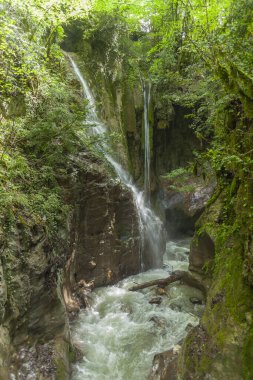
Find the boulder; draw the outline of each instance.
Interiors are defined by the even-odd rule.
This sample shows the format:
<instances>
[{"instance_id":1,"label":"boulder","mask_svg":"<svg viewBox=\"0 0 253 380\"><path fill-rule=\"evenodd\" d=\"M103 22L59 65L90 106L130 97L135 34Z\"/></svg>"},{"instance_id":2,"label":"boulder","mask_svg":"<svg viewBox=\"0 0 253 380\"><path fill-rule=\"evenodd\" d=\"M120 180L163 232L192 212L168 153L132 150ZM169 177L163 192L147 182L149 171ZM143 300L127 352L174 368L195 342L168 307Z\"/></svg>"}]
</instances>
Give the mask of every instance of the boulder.
<instances>
[{"instance_id":1,"label":"boulder","mask_svg":"<svg viewBox=\"0 0 253 380\"><path fill-rule=\"evenodd\" d=\"M153 365L150 373L148 377L148 380L176 380L178 379L177 374L177 368L178 354L181 349L181 346L177 345L171 349L162 353L156 354L153 361Z\"/></svg>"},{"instance_id":2,"label":"boulder","mask_svg":"<svg viewBox=\"0 0 253 380\"><path fill-rule=\"evenodd\" d=\"M154 297L148 302L151 304L155 304L160 305L162 301L162 297Z\"/></svg>"},{"instance_id":3,"label":"boulder","mask_svg":"<svg viewBox=\"0 0 253 380\"><path fill-rule=\"evenodd\" d=\"M193 175L186 172L173 179L169 179L164 176L161 181L161 190L159 194L160 200L165 211L166 227L168 236L172 238L179 236L183 234L192 235L194 231L195 224L204 210L206 205L214 190L215 183L211 181L206 182L200 177L193 176Z\"/></svg>"}]
</instances>

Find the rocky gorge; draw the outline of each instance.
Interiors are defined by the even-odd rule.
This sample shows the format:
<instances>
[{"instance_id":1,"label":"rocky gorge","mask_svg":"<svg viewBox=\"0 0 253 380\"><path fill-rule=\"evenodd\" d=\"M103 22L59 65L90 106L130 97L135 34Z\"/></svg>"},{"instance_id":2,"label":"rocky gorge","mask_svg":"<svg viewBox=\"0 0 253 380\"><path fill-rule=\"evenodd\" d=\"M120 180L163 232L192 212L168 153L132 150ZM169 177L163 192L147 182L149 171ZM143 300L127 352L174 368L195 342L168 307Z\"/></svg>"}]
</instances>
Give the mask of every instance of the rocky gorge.
<instances>
[{"instance_id":1,"label":"rocky gorge","mask_svg":"<svg viewBox=\"0 0 253 380\"><path fill-rule=\"evenodd\" d=\"M1 349L1 378L30 379L69 379L71 372L71 362L78 354L78 350L72 343L69 321L75 318L81 308L88 306L90 291L95 287L114 284L125 277L139 272L141 268L141 243L139 218L133 196L128 188L118 180L104 161L88 152L83 152L72 158L69 164L67 177L58 179L62 187L65 203L71 205L72 209L64 225L58 233L57 244L51 242L45 229L40 225L30 224L29 219L13 226L6 241L7 235L2 232L2 251L1 302L2 306Z\"/></svg>"},{"instance_id":2,"label":"rocky gorge","mask_svg":"<svg viewBox=\"0 0 253 380\"><path fill-rule=\"evenodd\" d=\"M196 0L191 4L171 1L147 3L142 7L131 1L126 7L120 3L95 1L88 7L79 1L41 2L31 0L25 5L19 1L8 0L0 9L0 51L3 58L0 70L0 380L140 380L145 378L171 380L249 380L253 378L252 249L252 110L251 35L250 16L253 10L243 2L223 1L216 7L206 2L201 8Z\"/></svg>"}]
</instances>

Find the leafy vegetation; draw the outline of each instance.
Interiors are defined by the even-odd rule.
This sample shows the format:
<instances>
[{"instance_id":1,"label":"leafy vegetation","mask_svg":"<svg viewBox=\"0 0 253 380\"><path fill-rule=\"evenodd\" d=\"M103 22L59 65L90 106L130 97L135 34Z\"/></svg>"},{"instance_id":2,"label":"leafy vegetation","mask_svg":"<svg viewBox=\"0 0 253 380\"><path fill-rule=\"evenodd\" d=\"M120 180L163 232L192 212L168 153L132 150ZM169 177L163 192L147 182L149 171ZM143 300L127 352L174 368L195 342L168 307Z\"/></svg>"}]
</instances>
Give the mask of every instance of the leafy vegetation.
<instances>
[{"instance_id":1,"label":"leafy vegetation","mask_svg":"<svg viewBox=\"0 0 253 380\"><path fill-rule=\"evenodd\" d=\"M29 224L38 223L43 224L49 235L55 232L65 217L68 207L63 205L62 192L60 188L58 179L65 176L68 163L67 157L77 151L85 143L79 134L83 127L83 121L85 114L85 105L78 96L76 88L71 83L71 78L67 78L67 67L65 59L59 45L63 30L61 26L74 8L75 3L61 2L57 3L29 1L25 3L10 0L1 5L0 12L0 50L1 54L0 73L0 108L1 112L0 139L0 212L1 225L7 230L15 223Z\"/></svg>"},{"instance_id":2,"label":"leafy vegetation","mask_svg":"<svg viewBox=\"0 0 253 380\"><path fill-rule=\"evenodd\" d=\"M197 137L204 146L212 141L210 151L195 161L198 163L210 161L220 179L229 173L238 171L241 166L240 173L248 173L252 168L252 136L251 119L253 115L253 82L252 71L253 49L252 36L253 2L228 0L217 1L199 0L165 0L144 0L138 3L133 0L127 2L94 0L88 13L79 17L77 50L81 53L93 70L95 78L99 81L98 74L102 64L105 77L112 82L121 81L134 88L147 78L152 82L152 90L159 102L163 104L164 109L172 104L186 107L189 111L188 117L191 121L191 125ZM69 44L64 46L71 49L76 35L76 18L72 19L75 31ZM71 35L71 20L64 30Z\"/></svg>"},{"instance_id":3,"label":"leafy vegetation","mask_svg":"<svg viewBox=\"0 0 253 380\"><path fill-rule=\"evenodd\" d=\"M191 168L181 167L178 168L166 174L161 176L162 181L166 181L166 185L169 189L174 190L180 192L193 192L195 189L196 185L197 184L192 182L195 180L191 172Z\"/></svg>"}]
</instances>

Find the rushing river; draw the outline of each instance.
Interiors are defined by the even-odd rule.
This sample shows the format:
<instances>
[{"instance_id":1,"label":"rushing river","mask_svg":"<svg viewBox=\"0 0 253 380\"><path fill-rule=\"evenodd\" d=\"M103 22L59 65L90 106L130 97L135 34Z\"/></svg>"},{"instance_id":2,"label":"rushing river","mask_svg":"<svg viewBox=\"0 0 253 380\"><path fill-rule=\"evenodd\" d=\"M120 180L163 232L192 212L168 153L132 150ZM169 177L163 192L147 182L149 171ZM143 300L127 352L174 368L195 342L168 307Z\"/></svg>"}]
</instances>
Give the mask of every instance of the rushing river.
<instances>
[{"instance_id":1,"label":"rushing river","mask_svg":"<svg viewBox=\"0 0 253 380\"><path fill-rule=\"evenodd\" d=\"M83 360L74 366L72 380L145 380L152 366L152 361L155 354L170 349L186 336L188 324L196 325L202 309L202 305L192 305L190 297L202 298L198 290L179 284L173 284L166 288L166 294L162 295L162 301L160 305L148 303L151 299L158 296L157 289L150 288L137 292L131 292L127 289L137 283L168 277L168 272L175 269L187 270L188 262L189 240L183 240L176 242L169 242L164 257L164 269L155 269L127 278L116 285L97 289L92 294L91 308L81 311L78 320L72 327L74 341L80 346L83 352Z\"/></svg>"}]
</instances>

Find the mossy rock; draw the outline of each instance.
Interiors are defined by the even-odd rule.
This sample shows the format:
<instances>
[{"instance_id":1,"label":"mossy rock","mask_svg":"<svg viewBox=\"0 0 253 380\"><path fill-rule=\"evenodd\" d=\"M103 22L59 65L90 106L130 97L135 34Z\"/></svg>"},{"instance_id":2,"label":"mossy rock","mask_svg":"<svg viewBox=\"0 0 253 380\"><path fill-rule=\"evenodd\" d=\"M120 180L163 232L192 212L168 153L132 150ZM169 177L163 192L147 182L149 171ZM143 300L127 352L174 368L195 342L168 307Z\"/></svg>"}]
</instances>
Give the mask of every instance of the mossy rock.
<instances>
[{"instance_id":1,"label":"mossy rock","mask_svg":"<svg viewBox=\"0 0 253 380\"><path fill-rule=\"evenodd\" d=\"M54 348L54 364L56 369L55 376L55 380L69 380L70 368L70 356L69 358L70 350L70 343L67 342L64 338L65 337L59 337L55 339Z\"/></svg>"}]
</instances>

